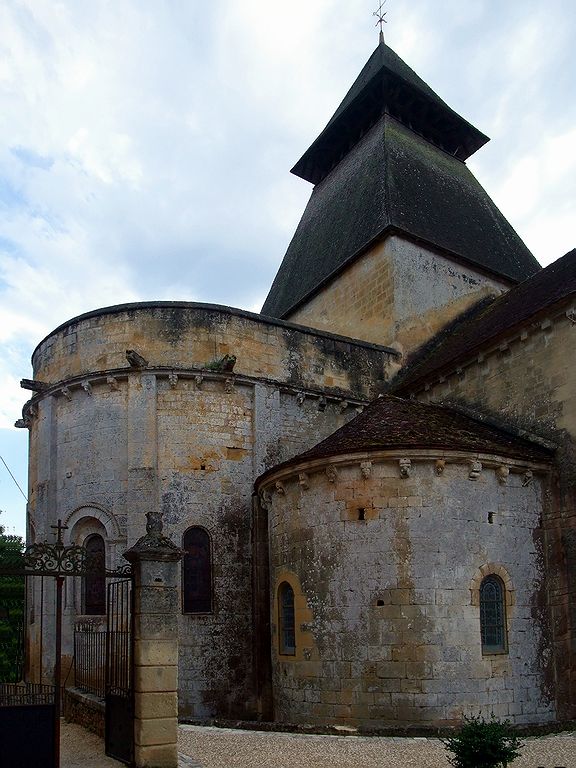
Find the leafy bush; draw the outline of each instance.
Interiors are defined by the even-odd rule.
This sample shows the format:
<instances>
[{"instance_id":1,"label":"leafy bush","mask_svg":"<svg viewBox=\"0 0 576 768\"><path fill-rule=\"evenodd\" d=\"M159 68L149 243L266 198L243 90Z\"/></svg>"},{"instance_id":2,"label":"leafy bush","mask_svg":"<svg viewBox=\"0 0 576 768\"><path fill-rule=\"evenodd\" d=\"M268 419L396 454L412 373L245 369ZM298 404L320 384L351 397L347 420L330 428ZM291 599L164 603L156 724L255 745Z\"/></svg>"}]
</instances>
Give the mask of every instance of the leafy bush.
<instances>
[{"instance_id":1,"label":"leafy bush","mask_svg":"<svg viewBox=\"0 0 576 768\"><path fill-rule=\"evenodd\" d=\"M454 768L494 768L505 767L520 755L520 750L522 743L510 730L509 721L500 722L492 715L489 721L480 716L464 717L464 723L458 735L444 739L445 748L452 753L448 760Z\"/></svg>"}]
</instances>

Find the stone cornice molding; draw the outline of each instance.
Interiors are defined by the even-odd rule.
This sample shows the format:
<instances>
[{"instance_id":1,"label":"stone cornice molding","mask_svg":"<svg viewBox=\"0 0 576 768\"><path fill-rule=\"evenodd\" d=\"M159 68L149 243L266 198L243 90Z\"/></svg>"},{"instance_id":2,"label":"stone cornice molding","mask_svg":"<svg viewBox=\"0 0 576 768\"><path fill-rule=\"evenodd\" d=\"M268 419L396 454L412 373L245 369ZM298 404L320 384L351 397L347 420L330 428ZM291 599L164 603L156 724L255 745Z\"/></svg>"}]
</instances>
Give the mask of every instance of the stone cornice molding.
<instances>
[{"instance_id":1,"label":"stone cornice molding","mask_svg":"<svg viewBox=\"0 0 576 768\"><path fill-rule=\"evenodd\" d=\"M330 482L338 482L338 470L347 467L356 467L361 471L362 465L373 467L380 463L395 463L398 467L398 477L402 478L401 467L408 467L408 473L418 463L431 463L431 474L441 482L448 465L461 465L463 469L463 477L469 477L472 464L481 466L483 472L490 470L495 472L500 481L504 466L508 471L505 479L514 474L523 476L538 475L549 475L553 470L553 463L535 462L525 459L519 459L492 453L475 453L458 450L418 449L396 449L369 451L303 461L269 474L263 482L257 479L255 483L256 493L261 495L274 490L277 484L283 485L292 481L298 483L301 475L306 475L309 481L314 474L324 473Z\"/></svg>"}]
</instances>

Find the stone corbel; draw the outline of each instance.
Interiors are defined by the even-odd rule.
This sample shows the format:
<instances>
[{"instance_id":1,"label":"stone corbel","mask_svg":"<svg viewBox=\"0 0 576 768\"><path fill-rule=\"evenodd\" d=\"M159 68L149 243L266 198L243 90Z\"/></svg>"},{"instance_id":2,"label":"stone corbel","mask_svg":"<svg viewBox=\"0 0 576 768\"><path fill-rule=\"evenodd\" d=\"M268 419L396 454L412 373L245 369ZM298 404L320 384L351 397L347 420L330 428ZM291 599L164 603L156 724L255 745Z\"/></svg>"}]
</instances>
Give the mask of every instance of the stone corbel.
<instances>
[{"instance_id":1,"label":"stone corbel","mask_svg":"<svg viewBox=\"0 0 576 768\"><path fill-rule=\"evenodd\" d=\"M285 488L282 482L278 480L275 484L275 489L278 495L285 495Z\"/></svg>"},{"instance_id":2,"label":"stone corbel","mask_svg":"<svg viewBox=\"0 0 576 768\"><path fill-rule=\"evenodd\" d=\"M29 419L32 419L37 417L38 413L38 409L36 405L29 405L27 410Z\"/></svg>"},{"instance_id":3,"label":"stone corbel","mask_svg":"<svg viewBox=\"0 0 576 768\"><path fill-rule=\"evenodd\" d=\"M405 479L409 477L411 472L411 466L412 464L410 458L400 458L399 463L400 477Z\"/></svg>"},{"instance_id":4,"label":"stone corbel","mask_svg":"<svg viewBox=\"0 0 576 768\"><path fill-rule=\"evenodd\" d=\"M304 392L298 392L296 396L296 401L298 405L298 406L302 406L306 398L306 396Z\"/></svg>"},{"instance_id":5,"label":"stone corbel","mask_svg":"<svg viewBox=\"0 0 576 768\"><path fill-rule=\"evenodd\" d=\"M168 379L170 387L173 389L175 389L177 385L178 381L178 375L173 371L171 371L168 375Z\"/></svg>"},{"instance_id":6,"label":"stone corbel","mask_svg":"<svg viewBox=\"0 0 576 768\"><path fill-rule=\"evenodd\" d=\"M342 414L347 409L349 404L347 400L341 400L339 404L339 409Z\"/></svg>"},{"instance_id":7,"label":"stone corbel","mask_svg":"<svg viewBox=\"0 0 576 768\"><path fill-rule=\"evenodd\" d=\"M84 381L80 383L82 387L87 394L91 396L93 393L92 386L89 381Z\"/></svg>"},{"instance_id":8,"label":"stone corbel","mask_svg":"<svg viewBox=\"0 0 576 768\"><path fill-rule=\"evenodd\" d=\"M501 485L506 485L508 481L510 470L506 465L502 465L497 468L496 473L498 480Z\"/></svg>"},{"instance_id":9,"label":"stone corbel","mask_svg":"<svg viewBox=\"0 0 576 768\"><path fill-rule=\"evenodd\" d=\"M524 474L523 476L522 487L527 487L531 485L533 481L533 477L534 477L533 473L531 470L527 470Z\"/></svg>"},{"instance_id":10,"label":"stone corbel","mask_svg":"<svg viewBox=\"0 0 576 768\"><path fill-rule=\"evenodd\" d=\"M20 429L29 428L31 425L30 419L26 417L19 419L14 423L14 427Z\"/></svg>"},{"instance_id":11,"label":"stone corbel","mask_svg":"<svg viewBox=\"0 0 576 768\"><path fill-rule=\"evenodd\" d=\"M304 473L299 473L299 477L298 482L301 488L305 490L309 490L309 477L307 473L303 472Z\"/></svg>"},{"instance_id":12,"label":"stone corbel","mask_svg":"<svg viewBox=\"0 0 576 768\"><path fill-rule=\"evenodd\" d=\"M272 497L270 491L262 490L259 495L260 504L262 508L267 510L271 507Z\"/></svg>"},{"instance_id":13,"label":"stone corbel","mask_svg":"<svg viewBox=\"0 0 576 768\"><path fill-rule=\"evenodd\" d=\"M115 376L108 375L106 381L110 389L110 391L118 391L119 389L119 383Z\"/></svg>"},{"instance_id":14,"label":"stone corbel","mask_svg":"<svg viewBox=\"0 0 576 768\"><path fill-rule=\"evenodd\" d=\"M71 391L68 387L64 387L60 390L60 394L65 397L68 401L72 401L72 395Z\"/></svg>"},{"instance_id":15,"label":"stone corbel","mask_svg":"<svg viewBox=\"0 0 576 768\"><path fill-rule=\"evenodd\" d=\"M443 459L438 459L435 463L435 473L437 476L441 476L444 474L446 465L446 461Z\"/></svg>"},{"instance_id":16,"label":"stone corbel","mask_svg":"<svg viewBox=\"0 0 576 768\"><path fill-rule=\"evenodd\" d=\"M483 467L480 461L475 460L470 462L469 477L470 480L475 481L480 477Z\"/></svg>"},{"instance_id":17,"label":"stone corbel","mask_svg":"<svg viewBox=\"0 0 576 768\"><path fill-rule=\"evenodd\" d=\"M195 385L198 390L201 390L202 388L203 383L204 379L202 375L198 374L199 375L196 375L194 379Z\"/></svg>"},{"instance_id":18,"label":"stone corbel","mask_svg":"<svg viewBox=\"0 0 576 768\"><path fill-rule=\"evenodd\" d=\"M321 396L318 401L318 407L319 411L323 411L326 409L327 403L326 397L322 396Z\"/></svg>"},{"instance_id":19,"label":"stone corbel","mask_svg":"<svg viewBox=\"0 0 576 768\"><path fill-rule=\"evenodd\" d=\"M570 309L566 312L566 316L568 320L573 324L571 325L576 325L576 310L574 309Z\"/></svg>"},{"instance_id":20,"label":"stone corbel","mask_svg":"<svg viewBox=\"0 0 576 768\"><path fill-rule=\"evenodd\" d=\"M334 466L330 465L326 468L325 472L327 477L327 478L330 483L334 483L336 482L338 478L338 474L337 470Z\"/></svg>"},{"instance_id":21,"label":"stone corbel","mask_svg":"<svg viewBox=\"0 0 576 768\"><path fill-rule=\"evenodd\" d=\"M365 461L360 464L361 475L365 479L369 479L371 475L372 467L372 461Z\"/></svg>"},{"instance_id":22,"label":"stone corbel","mask_svg":"<svg viewBox=\"0 0 576 768\"><path fill-rule=\"evenodd\" d=\"M234 380L230 377L225 379L224 385L224 389L226 393L232 393L234 390Z\"/></svg>"}]
</instances>

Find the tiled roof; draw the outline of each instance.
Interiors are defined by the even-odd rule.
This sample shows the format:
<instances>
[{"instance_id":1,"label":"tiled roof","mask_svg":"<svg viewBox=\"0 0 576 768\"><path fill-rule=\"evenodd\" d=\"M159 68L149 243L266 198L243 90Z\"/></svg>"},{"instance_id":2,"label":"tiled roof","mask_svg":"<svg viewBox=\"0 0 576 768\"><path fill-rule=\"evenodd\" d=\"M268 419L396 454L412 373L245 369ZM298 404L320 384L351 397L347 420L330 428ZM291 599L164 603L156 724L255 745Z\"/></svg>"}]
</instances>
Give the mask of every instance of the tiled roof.
<instances>
[{"instance_id":1,"label":"tiled roof","mask_svg":"<svg viewBox=\"0 0 576 768\"><path fill-rule=\"evenodd\" d=\"M377 399L355 418L311 449L268 471L262 477L272 474L281 469L307 461L341 455L391 449L423 449L458 450L473 453L493 453L498 455L539 462L550 462L553 455L551 450L501 429L472 418L446 406L403 399L389 395Z\"/></svg>"},{"instance_id":2,"label":"tiled roof","mask_svg":"<svg viewBox=\"0 0 576 768\"><path fill-rule=\"evenodd\" d=\"M428 344L414 355L407 366L391 384L390 390L399 393L413 390L418 384L445 368L465 359L478 351L484 346L552 306L576 295L576 249L489 303L484 302L442 331Z\"/></svg>"}]
</instances>

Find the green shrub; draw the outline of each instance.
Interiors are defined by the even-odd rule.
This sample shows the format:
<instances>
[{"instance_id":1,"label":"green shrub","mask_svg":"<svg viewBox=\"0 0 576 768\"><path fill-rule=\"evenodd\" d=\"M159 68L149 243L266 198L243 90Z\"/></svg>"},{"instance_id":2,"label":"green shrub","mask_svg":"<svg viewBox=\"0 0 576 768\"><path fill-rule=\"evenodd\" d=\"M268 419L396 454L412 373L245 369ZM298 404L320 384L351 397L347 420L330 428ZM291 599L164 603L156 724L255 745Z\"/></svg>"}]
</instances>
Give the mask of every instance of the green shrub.
<instances>
[{"instance_id":1,"label":"green shrub","mask_svg":"<svg viewBox=\"0 0 576 768\"><path fill-rule=\"evenodd\" d=\"M464 717L464 723L458 735L444 739L445 748L452 753L448 760L454 768L496 768L505 767L520 755L521 741L511 732L508 721L500 722L492 715L489 721L480 716Z\"/></svg>"}]
</instances>

